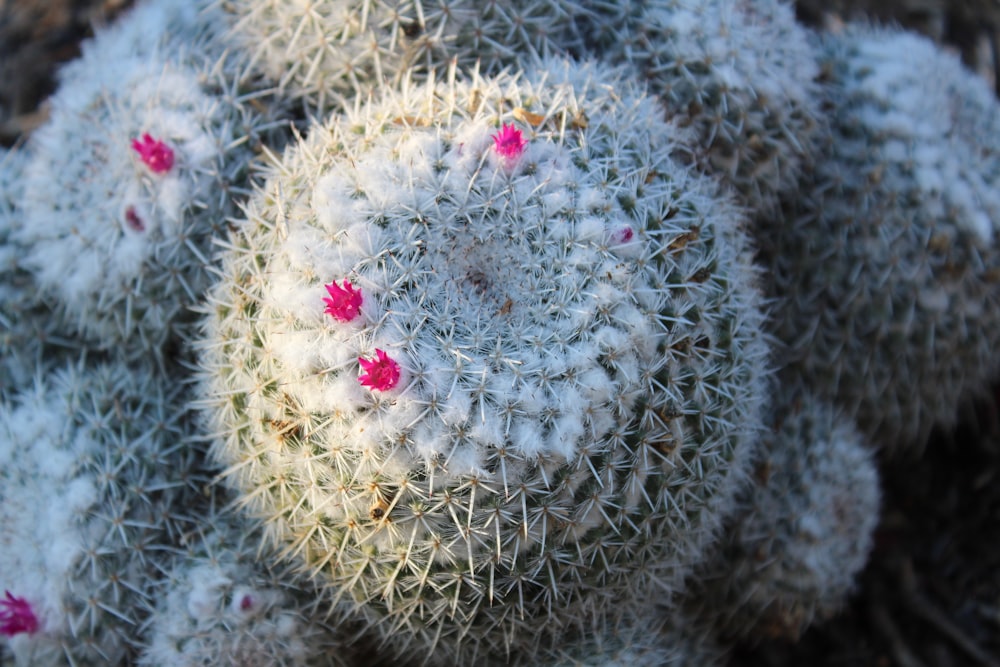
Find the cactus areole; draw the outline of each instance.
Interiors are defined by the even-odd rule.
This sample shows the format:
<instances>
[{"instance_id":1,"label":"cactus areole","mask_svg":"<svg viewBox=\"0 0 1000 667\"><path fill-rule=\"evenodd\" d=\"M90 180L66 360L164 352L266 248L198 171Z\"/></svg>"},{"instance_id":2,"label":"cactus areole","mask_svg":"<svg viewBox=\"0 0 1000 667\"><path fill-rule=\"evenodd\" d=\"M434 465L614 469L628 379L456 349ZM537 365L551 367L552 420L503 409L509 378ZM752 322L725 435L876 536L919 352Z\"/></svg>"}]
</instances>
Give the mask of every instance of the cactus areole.
<instances>
[{"instance_id":1,"label":"cactus areole","mask_svg":"<svg viewBox=\"0 0 1000 667\"><path fill-rule=\"evenodd\" d=\"M342 601L377 619L389 636L427 642L458 663L478 653L502 654L542 635L616 616L620 602L673 591L712 537L755 425L764 354L754 273L731 206L707 183L670 159L675 128L660 120L656 103L625 87L611 94L594 68L558 64L548 74L426 85L314 130L305 147L291 152L247 210L249 222L227 245L221 280L211 294L201 355L203 399L218 429L213 452L248 508L269 520L270 532ZM331 317L327 307L348 284L362 296L356 318Z\"/></svg>"}]
</instances>

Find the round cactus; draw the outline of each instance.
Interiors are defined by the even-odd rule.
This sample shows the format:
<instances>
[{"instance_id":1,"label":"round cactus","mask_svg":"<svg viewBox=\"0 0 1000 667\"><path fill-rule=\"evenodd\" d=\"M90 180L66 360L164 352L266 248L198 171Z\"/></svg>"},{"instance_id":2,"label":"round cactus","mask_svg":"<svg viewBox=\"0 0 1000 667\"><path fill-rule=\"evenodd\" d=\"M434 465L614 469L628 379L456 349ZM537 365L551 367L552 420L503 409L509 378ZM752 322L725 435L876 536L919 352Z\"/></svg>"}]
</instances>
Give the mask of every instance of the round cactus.
<instances>
[{"instance_id":1,"label":"round cactus","mask_svg":"<svg viewBox=\"0 0 1000 667\"><path fill-rule=\"evenodd\" d=\"M0 639L19 664L36 666L75 664L119 664L133 652L151 580L158 575L168 545L181 522L182 507L194 494L199 472L194 456L178 442L190 436L187 417L178 391L164 392L164 379L144 368L113 365L63 367L0 407L0 517L4 536L0 547Z\"/></svg>"},{"instance_id":2,"label":"round cactus","mask_svg":"<svg viewBox=\"0 0 1000 667\"><path fill-rule=\"evenodd\" d=\"M386 91L367 108L313 129L305 143L290 151L246 209L248 220L226 246L220 280L210 295L200 352L202 402L217 438L212 449L247 509L267 519L267 532L337 597L364 615L386 643L462 664L519 653L530 663L534 644L626 614L628 601L670 596L713 539L757 436L767 353L756 281L739 213L711 182L672 161L678 129L666 123L656 102L615 71L554 61L532 74L463 79Z\"/></svg>"},{"instance_id":3,"label":"round cactus","mask_svg":"<svg viewBox=\"0 0 1000 667\"><path fill-rule=\"evenodd\" d=\"M462 68L478 63L484 72L494 72L503 67L519 64L534 56L552 55L580 49L581 40L574 30L575 19L587 12L586 4L575 0L493 0L475 5L464 0L372 2L368 0L322 0L306 3L295 0L226 0L218 3L230 16L232 31L230 38L243 52L252 53L251 61L289 95L303 98L311 109L322 112L353 105L349 98L363 96L382 79L397 81L418 71L426 72L455 59Z\"/></svg>"},{"instance_id":4,"label":"round cactus","mask_svg":"<svg viewBox=\"0 0 1000 667\"><path fill-rule=\"evenodd\" d=\"M756 640L777 636L795 639L810 623L827 618L842 607L867 561L879 515L878 473L871 450L863 441L854 425L828 404L817 400L793 382L781 385L770 432L763 440L757 469L742 497L743 506L733 517L716 553L697 571L686 597L689 610L697 619L710 621L722 635Z\"/></svg>"},{"instance_id":5,"label":"round cactus","mask_svg":"<svg viewBox=\"0 0 1000 667\"><path fill-rule=\"evenodd\" d=\"M214 28L209 20L191 16L193 3L165 0L137 6L128 16L84 45L82 57L63 68L60 87L51 100L51 117L30 137L30 160L25 168L20 223L13 229L12 240L21 247L21 264L33 274L46 301L53 306L65 331L79 335L96 347L124 350L131 357L159 354L208 283L206 261L208 240L236 210L234 196L245 183L256 136L266 125L263 117L237 96L238 74L227 70L210 38Z\"/></svg>"},{"instance_id":6,"label":"round cactus","mask_svg":"<svg viewBox=\"0 0 1000 667\"><path fill-rule=\"evenodd\" d=\"M696 158L705 170L719 175L739 192L743 201L752 211L768 211L776 207L778 194L793 188L802 167L809 159L820 108L814 80L818 73L817 56L805 29L796 23L792 6L782 0L646 0L610 6L615 16L596 24L594 40L610 60L630 64L649 81L650 89L663 97L670 113L697 129Z\"/></svg>"},{"instance_id":7,"label":"round cactus","mask_svg":"<svg viewBox=\"0 0 1000 667\"><path fill-rule=\"evenodd\" d=\"M825 97L831 113L820 160L780 215L760 221L759 236L775 301L775 333L788 348L787 358L795 373L809 378L812 390L843 407L874 445L891 448L921 448L934 424L953 425L959 400L986 387L998 369L995 352L1000 344L1000 246L997 241L1000 199L1000 107L988 85L926 39L904 32L855 26L825 39Z\"/></svg>"},{"instance_id":8,"label":"round cactus","mask_svg":"<svg viewBox=\"0 0 1000 667\"><path fill-rule=\"evenodd\" d=\"M177 556L167 576L159 583L155 594L156 608L146 628L146 645L138 664L154 667L214 667L218 665L239 665L243 667L300 666L334 667L347 664L349 635L345 630L339 641L335 629L324 624L316 608L316 599L308 600L307 585L269 571L268 565L278 561L276 554L260 553L260 535L237 516L220 513L216 508L207 508L198 521L198 529L185 537L186 548Z\"/></svg>"}]
</instances>

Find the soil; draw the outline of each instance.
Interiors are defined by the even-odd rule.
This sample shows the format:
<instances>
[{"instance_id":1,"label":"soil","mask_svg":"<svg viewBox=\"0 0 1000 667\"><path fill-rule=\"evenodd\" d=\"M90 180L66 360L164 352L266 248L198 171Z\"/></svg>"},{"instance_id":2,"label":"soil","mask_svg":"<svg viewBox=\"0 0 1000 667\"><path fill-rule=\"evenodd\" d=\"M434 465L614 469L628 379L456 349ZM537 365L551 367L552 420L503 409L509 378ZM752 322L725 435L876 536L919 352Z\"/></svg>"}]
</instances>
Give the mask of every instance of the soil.
<instances>
[{"instance_id":1,"label":"soil","mask_svg":"<svg viewBox=\"0 0 1000 667\"><path fill-rule=\"evenodd\" d=\"M739 648L732 657L732 667L786 667L795 666L955 667L967 665L1000 665L1000 387L994 394L964 407L958 428L936 433L922 456L881 461L884 511L869 565L860 578L858 590L842 613L807 631L797 642L769 640ZM79 54L79 40L92 34L93 26L112 20L131 0L0 0L0 143L10 145L45 118L45 97L53 90L57 66ZM798 0L799 18L812 25L869 15L917 29L958 51L968 65L995 83L997 34L1000 30L1000 0Z\"/></svg>"}]
</instances>

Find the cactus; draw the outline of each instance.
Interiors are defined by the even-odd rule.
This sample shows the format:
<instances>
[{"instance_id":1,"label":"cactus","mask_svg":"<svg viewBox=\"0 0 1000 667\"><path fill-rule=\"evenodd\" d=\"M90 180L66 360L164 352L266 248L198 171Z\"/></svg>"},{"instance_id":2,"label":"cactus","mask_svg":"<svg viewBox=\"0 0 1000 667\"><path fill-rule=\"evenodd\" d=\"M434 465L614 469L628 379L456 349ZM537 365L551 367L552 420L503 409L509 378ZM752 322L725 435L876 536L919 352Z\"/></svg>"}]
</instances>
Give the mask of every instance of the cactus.
<instances>
[{"instance_id":1,"label":"cactus","mask_svg":"<svg viewBox=\"0 0 1000 667\"><path fill-rule=\"evenodd\" d=\"M22 215L20 205L23 195L24 169L29 159L26 150L19 146L9 150L0 151L0 398L9 398L28 386L36 375L85 354L79 342L63 335L47 303L40 295L30 273L21 264L21 250L10 238L13 230L21 224Z\"/></svg>"},{"instance_id":2,"label":"cactus","mask_svg":"<svg viewBox=\"0 0 1000 667\"><path fill-rule=\"evenodd\" d=\"M781 0L639 0L634 2L605 3L604 18L592 29L594 42L610 61L630 64L649 82L651 90L663 97L669 112L697 129L696 159L705 170L719 175L739 193L742 201L752 211L771 211L777 206L777 195L793 188L803 165L809 162L820 113L814 80L818 72L815 52L806 30L796 23L792 6Z\"/></svg>"},{"instance_id":3,"label":"cactus","mask_svg":"<svg viewBox=\"0 0 1000 667\"><path fill-rule=\"evenodd\" d=\"M146 646L137 664L153 667L183 667L237 665L244 667L299 666L336 667L349 664L348 631L327 626L315 608L316 600L309 600L309 584L290 579L270 570L269 565L280 561L275 553L260 552L260 535L248 522L209 506L198 521L198 527L184 541L187 547L176 558L168 574L159 584L155 593L156 607L146 628Z\"/></svg>"},{"instance_id":4,"label":"cactus","mask_svg":"<svg viewBox=\"0 0 1000 667\"><path fill-rule=\"evenodd\" d=\"M777 636L796 639L810 623L828 618L843 606L868 558L879 513L878 475L872 452L852 424L828 404L814 398L795 381L786 377L781 383L771 419L772 428L761 444L760 458L750 484L741 495L742 507L733 517L715 553L696 572L686 596L688 612L701 622L709 621L725 636L754 640Z\"/></svg>"},{"instance_id":5,"label":"cactus","mask_svg":"<svg viewBox=\"0 0 1000 667\"><path fill-rule=\"evenodd\" d=\"M0 407L0 519L5 531L0 547L0 645L6 645L18 665L119 664L132 654L151 578L157 576L168 546L183 523L182 507L194 495L200 474L195 455L179 443L190 437L190 422L177 390L164 391L165 379L147 369L116 364L74 365L60 368Z\"/></svg>"},{"instance_id":6,"label":"cactus","mask_svg":"<svg viewBox=\"0 0 1000 667\"><path fill-rule=\"evenodd\" d=\"M553 55L582 49L581 39L574 29L576 19L588 13L587 4L574 0L493 0L479 4L458 0L427 2L423 0L394 0L390 2L372 2L368 0L321 0L305 3L294 0L220 0L219 4L230 17L232 32L229 38L266 75L277 82L288 96L302 98L311 112L323 115L330 110L354 106L353 97L362 99L382 80L396 81L439 67L453 59L464 69L477 63L485 74L526 62L533 56Z\"/></svg>"},{"instance_id":7,"label":"cactus","mask_svg":"<svg viewBox=\"0 0 1000 667\"><path fill-rule=\"evenodd\" d=\"M551 667L712 667L725 665L727 651L705 627L681 614L672 613L669 622L656 609L649 609L644 618L637 619L637 623L604 636L599 634L567 646L552 648L559 656L553 660L544 659L535 664Z\"/></svg>"},{"instance_id":8,"label":"cactus","mask_svg":"<svg viewBox=\"0 0 1000 667\"><path fill-rule=\"evenodd\" d=\"M820 160L805 177L796 198L787 202L781 215L761 221L758 234L776 303L774 332L787 346L788 367L808 380L814 393L840 405L873 444L897 451L922 449L934 424L953 425L959 400L985 388L998 369L994 352L1000 344L1000 253L996 228L1000 215L1000 107L986 84L924 38L898 31L855 26L827 38L824 45L825 97L831 113Z\"/></svg>"},{"instance_id":9,"label":"cactus","mask_svg":"<svg viewBox=\"0 0 1000 667\"><path fill-rule=\"evenodd\" d=\"M708 546L729 506L758 432L767 352L755 276L738 211L714 184L673 161L679 130L662 121L659 106L616 70L552 61L531 74L464 78L385 90L370 106L317 127L274 168L267 186L249 201L241 230L225 243L220 280L210 293L200 348L202 407L214 435L213 454L247 510L267 520L266 535L325 585L338 608L353 607L388 646L443 663L507 658L534 663L536 646L605 624L651 596L670 597Z\"/></svg>"},{"instance_id":10,"label":"cactus","mask_svg":"<svg viewBox=\"0 0 1000 667\"><path fill-rule=\"evenodd\" d=\"M164 0L139 5L126 17L85 44L82 57L64 67L58 92L52 97L50 119L31 136L29 161L25 168L20 220L11 232L11 240L23 250L22 265L33 274L44 299L51 304L63 331L80 337L96 348L122 350L130 357L159 355L189 317L187 309L207 287L208 239L225 225L225 217L236 212L235 199L246 181L258 134L267 130L266 115L259 114L240 90L241 74L228 68L213 35L219 31L208 18L193 14L194 3ZM251 90L247 98L260 97Z\"/></svg>"}]
</instances>

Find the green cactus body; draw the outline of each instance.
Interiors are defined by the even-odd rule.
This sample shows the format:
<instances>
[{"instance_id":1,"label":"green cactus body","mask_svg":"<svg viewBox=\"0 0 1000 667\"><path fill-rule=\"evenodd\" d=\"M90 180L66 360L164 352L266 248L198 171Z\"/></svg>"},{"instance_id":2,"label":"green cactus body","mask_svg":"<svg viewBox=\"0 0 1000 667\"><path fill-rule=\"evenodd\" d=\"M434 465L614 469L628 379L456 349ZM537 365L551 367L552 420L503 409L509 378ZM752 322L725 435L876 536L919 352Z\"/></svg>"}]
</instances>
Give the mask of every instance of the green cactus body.
<instances>
[{"instance_id":1,"label":"green cactus body","mask_svg":"<svg viewBox=\"0 0 1000 667\"><path fill-rule=\"evenodd\" d=\"M663 97L670 114L692 125L697 133L695 158L704 170L716 174L735 188L751 211L771 211L777 204L777 195L794 187L803 164L809 161L820 109L814 80L818 72L815 53L805 29L797 24L791 4L776 0L642 0L637 2L609 3L604 12L609 18L595 26L595 41L611 61L630 64L649 82L651 90Z\"/></svg>"},{"instance_id":2,"label":"green cactus body","mask_svg":"<svg viewBox=\"0 0 1000 667\"><path fill-rule=\"evenodd\" d=\"M776 636L795 639L812 622L823 620L839 610L856 585L856 578L867 562L879 516L878 473L871 450L862 439L854 425L830 405L816 399L795 382L787 382L777 390L778 398L771 420L772 430L764 437L756 472L741 497L743 506L733 517L714 555L698 569L686 594L688 611L698 620L711 622L723 635L754 640Z\"/></svg>"},{"instance_id":3,"label":"green cactus body","mask_svg":"<svg viewBox=\"0 0 1000 667\"><path fill-rule=\"evenodd\" d=\"M159 583L155 594L156 608L145 630L145 647L138 664L153 667L214 667L220 665L239 665L243 667L337 667L348 663L350 633L326 625L316 607L316 599L308 600L308 585L274 573L268 567L280 561L275 553L262 552L259 531L238 516L220 513L214 508L206 508L198 523L198 531L186 536L186 548L176 557L167 576Z\"/></svg>"},{"instance_id":4,"label":"green cactus body","mask_svg":"<svg viewBox=\"0 0 1000 667\"><path fill-rule=\"evenodd\" d=\"M231 16L232 32L230 37L260 70L277 82L288 95L305 99L307 106L322 116L332 109L354 106L353 97L363 98L382 80L396 81L440 67L454 59L463 70L477 64L484 73L494 73L503 67L519 65L534 57L580 50L581 41L574 28L577 18L587 13L587 3L571 0L492 0L476 3L463 0L428 2L421 0L393 0L385 3L368 0L322 0L306 3L295 0L223 0L218 4Z\"/></svg>"},{"instance_id":5,"label":"green cactus body","mask_svg":"<svg viewBox=\"0 0 1000 667\"><path fill-rule=\"evenodd\" d=\"M810 381L811 390L843 407L872 444L896 450L922 448L933 425L953 425L959 400L985 388L996 372L995 351L1000 344L1000 252L996 235L1000 212L1000 107L986 84L924 38L902 32L852 26L826 39L823 63L830 124L820 158L780 216L762 220L758 234L775 298L775 333L786 346L789 365Z\"/></svg>"},{"instance_id":6,"label":"green cactus body","mask_svg":"<svg viewBox=\"0 0 1000 667\"><path fill-rule=\"evenodd\" d=\"M41 293L58 315L63 330L101 348L123 350L130 358L159 353L188 317L187 309L208 286L208 239L225 225L225 217L237 211L234 200L247 183L247 167L254 157L254 142L267 123L238 93L238 74L227 70L218 44L212 43L212 22L193 15L194 3L166 0L146 3L84 45L84 54L62 70L60 87L52 98L50 119L31 136L29 161L25 168L20 222L10 237L22 250L22 266L33 274Z\"/></svg>"},{"instance_id":7,"label":"green cactus body","mask_svg":"<svg viewBox=\"0 0 1000 667\"><path fill-rule=\"evenodd\" d=\"M194 456L177 444L191 435L177 390L170 395L162 391L163 379L148 370L116 364L60 368L0 407L0 520L5 528L0 546L0 589L3 593L0 638L18 665L117 664L124 662L134 649L150 580L157 576L181 519L182 505L195 494L198 471Z\"/></svg>"},{"instance_id":8,"label":"green cactus body","mask_svg":"<svg viewBox=\"0 0 1000 667\"><path fill-rule=\"evenodd\" d=\"M672 161L677 129L663 122L658 106L614 70L552 62L533 74L461 79L389 90L365 109L315 128L275 168L266 188L248 202L242 229L225 244L220 281L211 291L200 349L202 406L216 435L213 452L246 509L266 519L268 539L284 548L334 596L365 618L388 646L443 663L513 657L576 630L607 624L649 596L669 597L705 551L730 503L757 435L767 353L756 281L738 213L713 184Z\"/></svg>"}]
</instances>

